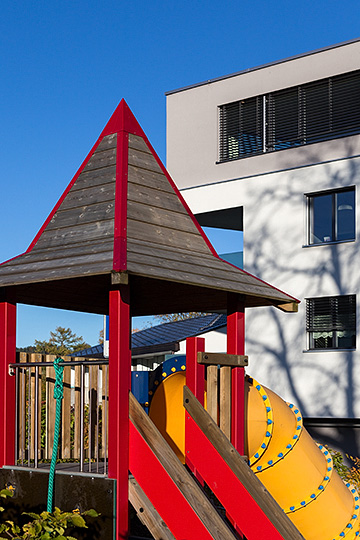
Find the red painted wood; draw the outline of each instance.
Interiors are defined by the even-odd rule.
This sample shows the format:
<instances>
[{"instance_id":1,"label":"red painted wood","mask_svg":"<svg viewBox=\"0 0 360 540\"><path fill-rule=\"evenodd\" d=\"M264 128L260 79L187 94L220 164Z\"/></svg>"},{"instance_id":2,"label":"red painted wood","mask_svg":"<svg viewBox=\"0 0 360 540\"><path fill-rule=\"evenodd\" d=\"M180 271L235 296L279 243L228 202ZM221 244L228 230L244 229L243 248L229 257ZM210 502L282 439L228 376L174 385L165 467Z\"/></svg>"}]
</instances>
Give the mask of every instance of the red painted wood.
<instances>
[{"instance_id":1,"label":"red painted wood","mask_svg":"<svg viewBox=\"0 0 360 540\"><path fill-rule=\"evenodd\" d=\"M177 539L196 540L211 540L212 537L171 478L164 469L142 437L130 421L130 470L142 489L155 507L173 534Z\"/></svg>"},{"instance_id":2,"label":"red painted wood","mask_svg":"<svg viewBox=\"0 0 360 540\"><path fill-rule=\"evenodd\" d=\"M266 540L283 540L282 536L254 500L243 485L224 461L191 417L186 413L186 423L191 443L188 448L190 458L206 481L209 486L226 510L231 520L237 524L248 540L258 540L262 538L266 538Z\"/></svg>"},{"instance_id":3,"label":"red painted wood","mask_svg":"<svg viewBox=\"0 0 360 540\"><path fill-rule=\"evenodd\" d=\"M113 270L117 271L126 270L127 266L127 202L128 180L128 133L123 131L117 134L116 180L115 201L114 236Z\"/></svg>"},{"instance_id":4,"label":"red painted wood","mask_svg":"<svg viewBox=\"0 0 360 540\"><path fill-rule=\"evenodd\" d=\"M186 339L186 384L197 399L204 406L205 374L205 366L197 363L197 352L205 352L205 338L191 337ZM187 453L187 442L189 435L186 428L186 423L185 425L185 460L186 464L202 485L204 484L204 480L198 472L195 466L191 462Z\"/></svg>"},{"instance_id":5,"label":"red painted wood","mask_svg":"<svg viewBox=\"0 0 360 540\"><path fill-rule=\"evenodd\" d=\"M231 442L240 454L244 456L245 450L245 371L243 367L232 368L232 383ZM227 350L228 354L238 354L243 355L245 352L245 314L244 303L238 300L236 296L229 295L227 322Z\"/></svg>"},{"instance_id":6,"label":"red painted wood","mask_svg":"<svg viewBox=\"0 0 360 540\"><path fill-rule=\"evenodd\" d=\"M126 539L129 533L128 498L129 441L129 397L131 374L130 321L129 296L129 286L124 286L119 290L110 291L109 298L109 400L108 473L109 477L117 479L116 508L116 539Z\"/></svg>"},{"instance_id":7,"label":"red painted wood","mask_svg":"<svg viewBox=\"0 0 360 540\"><path fill-rule=\"evenodd\" d=\"M205 381L204 382L205 375L204 366L197 363L197 352L205 352L205 338L191 337L186 339L186 383L188 387L202 405L204 405L204 395Z\"/></svg>"},{"instance_id":8,"label":"red painted wood","mask_svg":"<svg viewBox=\"0 0 360 540\"><path fill-rule=\"evenodd\" d=\"M1 402L0 409L0 467L15 464L15 423L16 397L15 376L9 376L9 364L16 362L16 305L11 303L1 302L0 305L0 389L1 387L0 398Z\"/></svg>"}]
</instances>

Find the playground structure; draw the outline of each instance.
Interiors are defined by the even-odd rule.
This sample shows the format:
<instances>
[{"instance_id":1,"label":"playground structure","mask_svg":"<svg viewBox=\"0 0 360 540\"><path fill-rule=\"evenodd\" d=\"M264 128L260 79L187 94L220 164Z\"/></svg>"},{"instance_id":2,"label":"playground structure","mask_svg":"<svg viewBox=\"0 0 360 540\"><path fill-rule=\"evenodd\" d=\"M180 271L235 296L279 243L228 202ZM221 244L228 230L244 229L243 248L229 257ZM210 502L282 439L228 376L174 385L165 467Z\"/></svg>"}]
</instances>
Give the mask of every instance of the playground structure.
<instances>
[{"instance_id":1,"label":"playground structure","mask_svg":"<svg viewBox=\"0 0 360 540\"><path fill-rule=\"evenodd\" d=\"M210 245L126 104L123 100L105 127L93 148L26 252L0 266L0 382L1 386L0 447L1 478L16 477L20 494L23 484L45 477L37 465L39 450L38 405L33 414L34 430L28 451L18 444L25 398L21 396L21 362L16 363L16 303L20 303L106 314L110 316L110 353L103 409L101 447L91 456L91 441L99 440L99 432L89 430L87 465L83 429L72 439L63 426L63 451L80 460L80 471L72 471L67 478L65 503L74 504L72 495L81 483L83 492L92 487L110 508L114 503L115 539L129 538L129 497L155 538L202 539L228 539L245 536L249 540L265 537L270 540L325 540L345 537L351 540L359 533L357 496L335 474L324 451L316 449L301 426L301 416L282 404L274 394L245 380L244 332L245 309L260 306L273 306L284 311L296 311L297 300L249 274L221 260ZM227 312L227 354L206 354L203 340L191 337L187 344L186 379L183 410L180 398L181 421L170 404L161 410L167 419L172 418L176 433L184 439L175 452L161 436L161 413L151 419L130 392L131 355L130 344L131 316L188 311ZM23 369L30 369L29 388L34 384L34 403L39 399L39 366L23 363ZM225 509L227 521L220 516L199 485L206 484ZM207 368L206 412L204 408L205 364ZM164 380L156 392L163 392L170 383ZM181 394L184 376L175 386ZM20 446L23 452L23 463L18 464ZM78 406L84 411L84 396ZM186 462L192 474L182 465L181 460ZM98 469L92 470L92 456ZM289 433L297 439L289 443ZM250 459L250 468L244 457L245 453ZM175 440L170 429L169 442ZM59 473L55 481L64 482Z\"/></svg>"}]
</instances>

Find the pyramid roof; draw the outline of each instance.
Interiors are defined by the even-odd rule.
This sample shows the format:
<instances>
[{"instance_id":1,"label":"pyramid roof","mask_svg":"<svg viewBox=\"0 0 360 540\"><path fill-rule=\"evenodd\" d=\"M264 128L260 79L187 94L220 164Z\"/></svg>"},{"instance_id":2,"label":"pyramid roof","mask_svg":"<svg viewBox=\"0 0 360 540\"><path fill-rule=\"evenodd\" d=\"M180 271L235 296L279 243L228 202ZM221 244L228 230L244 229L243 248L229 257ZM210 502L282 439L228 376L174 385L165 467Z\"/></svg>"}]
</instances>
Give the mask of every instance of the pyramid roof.
<instances>
[{"instance_id":1,"label":"pyramid roof","mask_svg":"<svg viewBox=\"0 0 360 540\"><path fill-rule=\"evenodd\" d=\"M0 265L0 299L30 304L107 314L109 289L130 283L132 315L137 315L187 311L218 311L226 309L228 293L241 294L247 306L274 305L288 311L294 310L294 298L219 258L164 167L126 103L122 100L83 163L25 253Z\"/></svg>"}]
</instances>

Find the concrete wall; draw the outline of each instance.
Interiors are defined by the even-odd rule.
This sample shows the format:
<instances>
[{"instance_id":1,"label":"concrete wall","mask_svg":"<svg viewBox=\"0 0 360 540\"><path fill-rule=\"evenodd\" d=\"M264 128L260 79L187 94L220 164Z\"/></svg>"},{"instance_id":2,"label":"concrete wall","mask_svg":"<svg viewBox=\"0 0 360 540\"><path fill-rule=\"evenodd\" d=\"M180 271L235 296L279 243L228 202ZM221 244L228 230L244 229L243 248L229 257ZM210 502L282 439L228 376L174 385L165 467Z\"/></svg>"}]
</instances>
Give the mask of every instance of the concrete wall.
<instances>
[{"instance_id":1,"label":"concrete wall","mask_svg":"<svg viewBox=\"0 0 360 540\"><path fill-rule=\"evenodd\" d=\"M193 186L212 183L222 180L244 177L270 171L281 170L329 160L346 156L360 154L360 145L359 138L347 138L346 142L340 139L325 143L315 144L305 148L280 151L226 163L217 164L218 156L218 107L223 104L339 74L345 72L359 69L360 40L320 52L266 66L226 78L173 93L167 94L167 168L180 189Z\"/></svg>"},{"instance_id":2,"label":"concrete wall","mask_svg":"<svg viewBox=\"0 0 360 540\"><path fill-rule=\"evenodd\" d=\"M360 414L360 370L355 367L360 361L359 351L338 352L331 350L324 352L307 352L304 298L357 293L360 287L360 278L357 262L360 258L359 241L306 247L306 201L303 193L357 184L360 176L360 158L319 165L191 189L182 192L194 213L235 205L244 205L244 269L301 300L298 314L285 314L273 308L260 308L247 310L246 351L250 360L249 372L257 379L277 392L284 398L299 404L305 416L322 416L353 417ZM357 239L360 232L357 218ZM357 209L360 203L357 189Z\"/></svg>"},{"instance_id":3,"label":"concrete wall","mask_svg":"<svg viewBox=\"0 0 360 540\"><path fill-rule=\"evenodd\" d=\"M360 50L360 41L261 68L170 94L167 98L167 167L193 212L197 213L237 206L244 207L244 269L256 275L301 300L299 314L285 314L273 308L257 308L247 310L246 323L246 354L250 355L248 372L262 383L300 407L304 416L350 418L360 415L360 337L357 333L357 350L313 352L308 351L305 324L305 298L360 293L359 250L359 194L356 188L357 226L356 241L307 247L306 193L360 184L360 135L218 164L218 106L225 103L357 69ZM359 312L360 298L358 294L357 307Z\"/></svg>"}]
</instances>

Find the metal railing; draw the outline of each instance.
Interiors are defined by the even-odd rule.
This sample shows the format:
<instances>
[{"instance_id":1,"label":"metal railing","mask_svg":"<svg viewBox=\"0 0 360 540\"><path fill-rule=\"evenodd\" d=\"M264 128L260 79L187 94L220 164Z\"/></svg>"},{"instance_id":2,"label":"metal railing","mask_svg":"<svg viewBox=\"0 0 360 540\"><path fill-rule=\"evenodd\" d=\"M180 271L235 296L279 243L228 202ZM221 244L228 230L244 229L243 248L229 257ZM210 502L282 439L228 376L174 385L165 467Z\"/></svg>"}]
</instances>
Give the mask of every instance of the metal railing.
<instances>
[{"instance_id":1,"label":"metal railing","mask_svg":"<svg viewBox=\"0 0 360 540\"><path fill-rule=\"evenodd\" d=\"M67 471L107 475L108 421L108 360L89 359L66 357L60 365L64 366L64 396L62 402L62 414L58 456L58 468ZM18 362L10 365L11 374L16 377L16 427L15 456L17 465L36 469L49 467L52 453L56 403L54 397L55 374L53 366L55 356L23 353L19 353Z\"/></svg>"}]
</instances>

